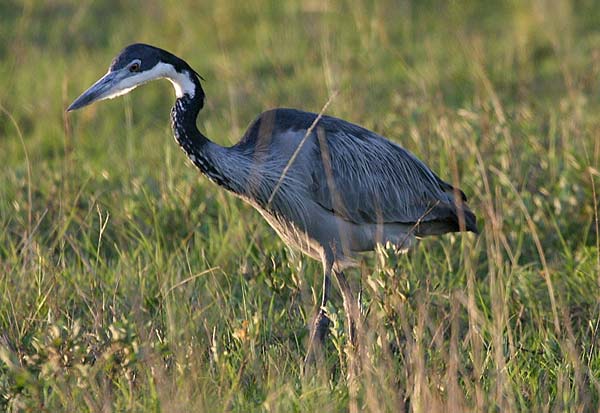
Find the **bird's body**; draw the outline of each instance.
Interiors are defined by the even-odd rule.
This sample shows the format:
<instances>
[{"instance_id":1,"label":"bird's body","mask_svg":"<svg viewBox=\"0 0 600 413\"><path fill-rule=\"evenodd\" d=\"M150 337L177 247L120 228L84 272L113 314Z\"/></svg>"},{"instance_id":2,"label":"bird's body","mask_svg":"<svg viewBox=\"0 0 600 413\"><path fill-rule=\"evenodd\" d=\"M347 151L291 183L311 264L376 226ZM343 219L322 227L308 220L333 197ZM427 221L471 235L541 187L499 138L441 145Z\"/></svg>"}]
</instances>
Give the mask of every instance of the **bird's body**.
<instances>
[{"instance_id":1,"label":"bird's body","mask_svg":"<svg viewBox=\"0 0 600 413\"><path fill-rule=\"evenodd\" d=\"M207 142L201 155L185 133L178 131L178 121L186 118L185 105L176 105L172 113L175 137L192 162L213 181L234 193L255 207L287 244L320 261L326 252L334 254L334 263L343 268L353 264L356 253L373 250L376 244L390 242L403 250L408 248L416 237L460 230L459 217L454 197L458 193L464 203L464 194L443 181L412 154L381 136L359 126L337 118L286 108L274 109L263 113L252 123L240 141L228 149ZM474 230L474 216L466 209L464 228Z\"/></svg>"},{"instance_id":2,"label":"bird's body","mask_svg":"<svg viewBox=\"0 0 600 413\"><path fill-rule=\"evenodd\" d=\"M469 210L464 193L442 180L410 152L374 132L340 119L292 109L275 109L263 113L253 122L239 142L231 147L222 147L212 142L197 130L196 119L204 104L204 94L197 73L184 61L165 51L148 45L138 44L127 47L114 61L108 73L72 104L69 110L76 109L97 100L114 97L129 91L138 85L157 78L168 78L175 87L177 99L171 113L174 136L189 158L204 175L254 206L287 244L322 262L325 275L322 307L327 300L330 272L343 277L341 270L353 264L357 253L373 250L377 244L390 242L402 250L410 247L416 237L462 231L476 231L474 214ZM345 281L338 279L343 290ZM345 303L349 290L344 292ZM321 319L327 316L320 310Z\"/></svg>"}]
</instances>

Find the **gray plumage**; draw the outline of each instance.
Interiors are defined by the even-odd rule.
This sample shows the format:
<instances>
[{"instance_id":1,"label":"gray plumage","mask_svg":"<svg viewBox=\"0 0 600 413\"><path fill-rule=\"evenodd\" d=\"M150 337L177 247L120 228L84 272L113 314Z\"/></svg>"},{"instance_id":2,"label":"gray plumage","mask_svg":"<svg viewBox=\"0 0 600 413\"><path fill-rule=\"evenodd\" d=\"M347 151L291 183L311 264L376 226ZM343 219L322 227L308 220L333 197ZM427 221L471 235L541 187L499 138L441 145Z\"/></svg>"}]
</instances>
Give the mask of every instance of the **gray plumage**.
<instances>
[{"instance_id":1,"label":"gray plumage","mask_svg":"<svg viewBox=\"0 0 600 413\"><path fill-rule=\"evenodd\" d=\"M373 250L377 244L390 242L403 250L408 249L417 237L460 231L477 232L475 215L468 208L464 193L441 179L413 154L374 132L340 119L292 109L277 109L264 112L252 123L243 137L235 146L224 148L212 142L197 129L196 119L204 104L204 95L199 76L186 62L164 50L144 44L135 44L125 48L113 61L108 72L76 100L67 110L75 110L95 101L119 96L146 82L160 78L169 79L176 90L177 99L171 113L174 136L191 161L211 180L242 198L256 208L287 244L322 262L324 271L323 294L320 309L314 322L309 347L309 354L315 342L323 341L329 320L324 308L328 298L331 273L335 276L342 291L347 316L351 343L358 312L351 290L341 269L354 264L357 253Z\"/></svg>"},{"instance_id":2,"label":"gray plumage","mask_svg":"<svg viewBox=\"0 0 600 413\"><path fill-rule=\"evenodd\" d=\"M337 118L322 116L311 133L306 135L318 115L291 109L276 109L261 114L251 125L239 144L216 152L214 162L230 162L236 169L227 171L226 175L235 175L235 185L231 190L256 207L285 241L316 259L321 259L327 250L334 254L335 261L344 267L351 264L356 253L374 249L376 243L391 242L406 249L416 237L460 230L461 211L464 216L464 229L475 231L475 218L466 205L464 194L442 180L411 153L381 136L361 127ZM280 184L270 205L268 201L278 183ZM301 146L294 161L288 164L302 141ZM288 166L287 173L282 177L282 172Z\"/></svg>"}]
</instances>

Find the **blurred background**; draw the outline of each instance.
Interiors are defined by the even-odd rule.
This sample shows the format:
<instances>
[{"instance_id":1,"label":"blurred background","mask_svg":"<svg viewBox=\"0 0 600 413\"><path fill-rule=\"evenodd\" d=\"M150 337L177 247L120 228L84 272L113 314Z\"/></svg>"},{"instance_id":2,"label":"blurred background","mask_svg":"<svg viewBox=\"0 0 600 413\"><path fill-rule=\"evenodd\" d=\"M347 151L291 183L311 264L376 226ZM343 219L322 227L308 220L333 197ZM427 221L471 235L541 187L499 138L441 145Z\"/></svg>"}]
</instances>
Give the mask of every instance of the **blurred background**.
<instances>
[{"instance_id":1,"label":"blurred background","mask_svg":"<svg viewBox=\"0 0 600 413\"><path fill-rule=\"evenodd\" d=\"M599 403L600 250L598 223L600 160L600 3L592 0L470 1L133 1L4 1L0 2L0 391L0 408L15 411L221 411L311 411L419 411L445 408L451 411L520 410L594 411ZM154 82L125 96L67 115L64 108L106 71L114 55L133 41L162 47L183 58L206 79L207 104L197 120L200 129L220 145L234 145L257 114L273 107L293 107L316 112L336 93L326 113L363 125L405 146L448 181L461 185L480 220L481 236L453 236L424 240L414 252L401 258L383 250L352 275L353 286L363 292L366 355L355 392L348 381L341 298L329 310L334 321L322 372L311 377L301 376L307 324L315 309L320 286L320 265L288 250L255 211L200 176L173 142L168 118L174 95L168 82Z\"/></svg>"}]
</instances>

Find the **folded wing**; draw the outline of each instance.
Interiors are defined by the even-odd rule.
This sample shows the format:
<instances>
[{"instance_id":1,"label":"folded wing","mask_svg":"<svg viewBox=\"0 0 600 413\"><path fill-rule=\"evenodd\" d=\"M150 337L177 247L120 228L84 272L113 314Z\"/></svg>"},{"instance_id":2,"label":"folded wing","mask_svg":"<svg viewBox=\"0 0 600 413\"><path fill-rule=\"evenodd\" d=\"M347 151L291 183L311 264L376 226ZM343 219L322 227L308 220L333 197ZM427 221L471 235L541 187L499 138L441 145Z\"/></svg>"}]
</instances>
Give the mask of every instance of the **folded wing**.
<instances>
[{"instance_id":1,"label":"folded wing","mask_svg":"<svg viewBox=\"0 0 600 413\"><path fill-rule=\"evenodd\" d=\"M326 119L316 129L315 159L319 159L312 173L311 192L315 202L346 220L357 224L368 223L373 224L400 223L414 225L416 236L463 230L477 232L475 217L466 204L466 197L462 191L443 181L415 156L403 148L372 132L353 124L336 122L335 128L329 128Z\"/></svg>"}]
</instances>

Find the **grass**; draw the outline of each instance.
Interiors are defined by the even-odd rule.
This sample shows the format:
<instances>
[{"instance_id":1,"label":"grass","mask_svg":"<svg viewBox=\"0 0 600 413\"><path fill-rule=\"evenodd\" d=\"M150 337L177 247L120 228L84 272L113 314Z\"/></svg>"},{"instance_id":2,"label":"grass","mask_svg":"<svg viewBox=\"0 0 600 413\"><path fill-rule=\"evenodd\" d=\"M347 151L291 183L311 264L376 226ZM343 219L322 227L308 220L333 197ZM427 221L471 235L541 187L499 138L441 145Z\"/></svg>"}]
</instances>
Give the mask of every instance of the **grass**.
<instances>
[{"instance_id":1,"label":"grass","mask_svg":"<svg viewBox=\"0 0 600 413\"><path fill-rule=\"evenodd\" d=\"M132 2L51 1L42 3L24 0L0 3L0 316L0 409L10 411L441 411L597 411L600 400L600 233L598 226L600 167L600 10L595 1L413 2L347 0L326 2L196 1ZM105 102L68 117L63 109L104 71L115 53L134 40L155 44L179 54L204 76L208 102L199 119L199 128L223 146L234 143L258 112L283 105L317 111L337 91L327 113L359 123L403 144L451 182L460 182L480 220L481 234L424 239L410 255L398 257L386 250L365 259L364 268L349 273L353 287L360 292L365 327L359 336L365 349L356 383L349 383L341 298L337 295L329 307L333 322L323 368L309 378L301 375L307 335L305 326L315 310L320 284L321 265L288 250L255 211L197 174L171 139L168 112L174 95L166 81L146 86L123 99Z\"/></svg>"}]
</instances>

